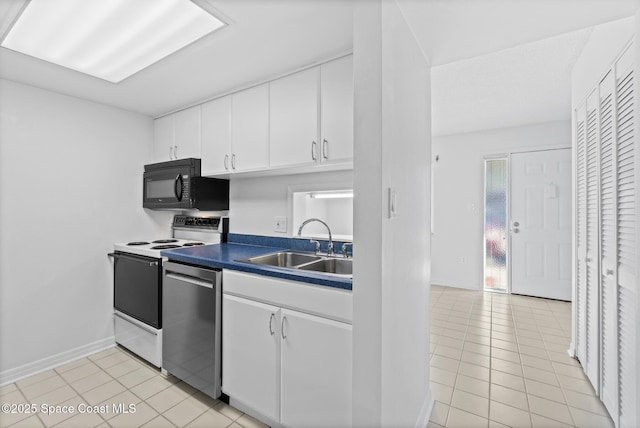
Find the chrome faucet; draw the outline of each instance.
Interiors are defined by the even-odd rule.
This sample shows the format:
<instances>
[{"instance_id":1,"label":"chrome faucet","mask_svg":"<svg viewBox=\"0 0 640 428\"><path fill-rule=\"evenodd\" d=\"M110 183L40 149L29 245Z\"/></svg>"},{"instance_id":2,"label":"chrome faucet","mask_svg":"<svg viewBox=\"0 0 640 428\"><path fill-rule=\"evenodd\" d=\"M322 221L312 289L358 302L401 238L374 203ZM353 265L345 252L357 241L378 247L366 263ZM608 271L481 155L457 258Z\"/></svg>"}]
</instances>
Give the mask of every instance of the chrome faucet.
<instances>
[{"instance_id":1,"label":"chrome faucet","mask_svg":"<svg viewBox=\"0 0 640 428\"><path fill-rule=\"evenodd\" d=\"M352 248L352 252L353 250L353 243L349 242L345 242L347 243L343 243L342 248L342 254L344 258L348 258L348 253L347 249L350 245Z\"/></svg>"},{"instance_id":2,"label":"chrome faucet","mask_svg":"<svg viewBox=\"0 0 640 428\"><path fill-rule=\"evenodd\" d=\"M302 231L304 227L305 226L309 223L314 221L319 222L324 225L327 229L329 236L329 242L327 251L327 255L329 255L329 256L333 254L333 245L332 236L330 228L326 222L317 218L311 218L304 221L299 228L298 232L298 236L301 236Z\"/></svg>"}]
</instances>

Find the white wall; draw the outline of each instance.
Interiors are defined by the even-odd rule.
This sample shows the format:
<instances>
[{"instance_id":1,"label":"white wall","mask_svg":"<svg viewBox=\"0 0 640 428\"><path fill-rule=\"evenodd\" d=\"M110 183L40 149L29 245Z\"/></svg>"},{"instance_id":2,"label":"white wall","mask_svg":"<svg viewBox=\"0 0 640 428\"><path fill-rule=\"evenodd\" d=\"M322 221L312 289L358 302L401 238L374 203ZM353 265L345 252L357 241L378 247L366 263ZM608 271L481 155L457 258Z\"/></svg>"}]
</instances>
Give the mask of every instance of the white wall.
<instances>
[{"instance_id":1,"label":"white wall","mask_svg":"<svg viewBox=\"0 0 640 428\"><path fill-rule=\"evenodd\" d=\"M153 134L152 120L148 117L0 79L0 384L82 355L113 343L112 312L112 265L107 256L115 242L168 235L171 213L147 212L140 207L143 164L150 157Z\"/></svg>"},{"instance_id":2,"label":"white wall","mask_svg":"<svg viewBox=\"0 0 640 428\"><path fill-rule=\"evenodd\" d=\"M379 0L356 3L354 7L354 60L355 104L354 227L353 348L353 425L361 427L379 426L398 427L426 426L433 403L429 387L429 230L430 85L430 68L396 1ZM389 187L397 193L397 214L395 218L387 218Z\"/></svg>"},{"instance_id":3,"label":"white wall","mask_svg":"<svg viewBox=\"0 0 640 428\"><path fill-rule=\"evenodd\" d=\"M432 162L438 155L439 161L433 163L434 172L433 195L433 217L434 232L432 239L432 283L479 290L483 288L483 273L484 157L490 155L549 148L571 148L571 126L569 120L532 125L439 137L434 137L432 149Z\"/></svg>"},{"instance_id":4,"label":"white wall","mask_svg":"<svg viewBox=\"0 0 640 428\"><path fill-rule=\"evenodd\" d=\"M340 189L352 187L353 179L353 171L340 171L293 175L245 178L239 177L232 177L230 183L230 208L229 212L230 222L230 232L234 233L286 237L296 233L300 224L293 224L291 213L292 208L291 191L298 191L327 189ZM275 232L275 216L287 216L287 233Z\"/></svg>"}]
</instances>

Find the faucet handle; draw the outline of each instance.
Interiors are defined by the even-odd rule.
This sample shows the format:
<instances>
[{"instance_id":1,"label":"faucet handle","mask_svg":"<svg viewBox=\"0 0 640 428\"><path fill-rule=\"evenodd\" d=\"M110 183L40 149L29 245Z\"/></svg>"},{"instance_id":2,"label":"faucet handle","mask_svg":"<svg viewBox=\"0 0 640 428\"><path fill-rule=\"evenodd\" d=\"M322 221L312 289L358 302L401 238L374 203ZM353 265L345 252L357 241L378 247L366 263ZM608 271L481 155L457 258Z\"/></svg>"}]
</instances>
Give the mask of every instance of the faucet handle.
<instances>
[{"instance_id":1,"label":"faucet handle","mask_svg":"<svg viewBox=\"0 0 640 428\"><path fill-rule=\"evenodd\" d=\"M316 254L320 252L320 242L318 240L314 240L312 239L308 242L313 243L315 243L316 246L315 251Z\"/></svg>"},{"instance_id":2,"label":"faucet handle","mask_svg":"<svg viewBox=\"0 0 640 428\"><path fill-rule=\"evenodd\" d=\"M342 246L342 255L346 258L348 258L347 247L350 246L352 247L352 252L353 250L353 243L349 242L345 242Z\"/></svg>"}]
</instances>

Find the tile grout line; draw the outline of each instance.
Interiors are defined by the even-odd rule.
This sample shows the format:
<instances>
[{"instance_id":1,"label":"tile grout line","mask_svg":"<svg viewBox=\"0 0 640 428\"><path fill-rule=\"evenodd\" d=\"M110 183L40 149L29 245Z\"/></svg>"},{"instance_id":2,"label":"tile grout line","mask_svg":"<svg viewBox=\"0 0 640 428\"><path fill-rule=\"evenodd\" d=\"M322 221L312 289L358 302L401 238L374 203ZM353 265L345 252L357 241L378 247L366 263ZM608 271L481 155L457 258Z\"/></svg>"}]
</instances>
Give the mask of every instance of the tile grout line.
<instances>
[{"instance_id":1,"label":"tile grout line","mask_svg":"<svg viewBox=\"0 0 640 428\"><path fill-rule=\"evenodd\" d=\"M557 376L556 368L552 363L552 366L554 370L554 375L556 375L556 380L557 378L560 388L560 390L567 406L567 408L574 427L578 426L573 414L571 411L571 407L568 400L564 389ZM549 351L546 346L546 342L545 344L545 350L549 356L549 360L550 358ZM557 323L557 320L554 314L554 319L555 319Z\"/></svg>"},{"instance_id":2,"label":"tile grout line","mask_svg":"<svg viewBox=\"0 0 640 428\"><path fill-rule=\"evenodd\" d=\"M520 343L519 338L517 332L517 328L514 315L512 306L510 304L511 315L514 327L514 331L516 340L516 344L518 351L518 357L520 361L520 365L522 373L522 377L524 386L530 422L531 426L534 427L533 419L533 415L531 409L531 404L529 398L530 394L529 394L526 380L523 365L522 357L520 351Z\"/></svg>"},{"instance_id":3,"label":"tile grout line","mask_svg":"<svg viewBox=\"0 0 640 428\"><path fill-rule=\"evenodd\" d=\"M491 421L491 412L492 380L492 371L493 361L492 363L493 355L493 296L489 293L490 299L490 328L489 335L490 333L489 340L489 390L488 413L487 411L488 417L488 421Z\"/></svg>"}]
</instances>

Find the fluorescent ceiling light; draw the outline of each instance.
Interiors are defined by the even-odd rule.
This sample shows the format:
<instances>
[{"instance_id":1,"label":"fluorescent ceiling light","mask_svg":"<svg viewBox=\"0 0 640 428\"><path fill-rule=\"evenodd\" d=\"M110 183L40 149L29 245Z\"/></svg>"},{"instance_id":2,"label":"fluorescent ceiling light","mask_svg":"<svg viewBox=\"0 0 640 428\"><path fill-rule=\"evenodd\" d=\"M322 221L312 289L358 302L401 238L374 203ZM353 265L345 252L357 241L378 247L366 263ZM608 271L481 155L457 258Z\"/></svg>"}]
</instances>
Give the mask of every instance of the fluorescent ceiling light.
<instances>
[{"instance_id":1,"label":"fluorescent ceiling light","mask_svg":"<svg viewBox=\"0 0 640 428\"><path fill-rule=\"evenodd\" d=\"M189 0L103 0L99 1L77 0L31 0L2 42L0 46L115 83L124 79L226 25L222 21Z\"/></svg>"},{"instance_id":2,"label":"fluorescent ceiling light","mask_svg":"<svg viewBox=\"0 0 640 428\"><path fill-rule=\"evenodd\" d=\"M307 195L311 198L320 199L327 199L350 198L354 197L353 191L326 191L324 192L311 192Z\"/></svg>"}]
</instances>

